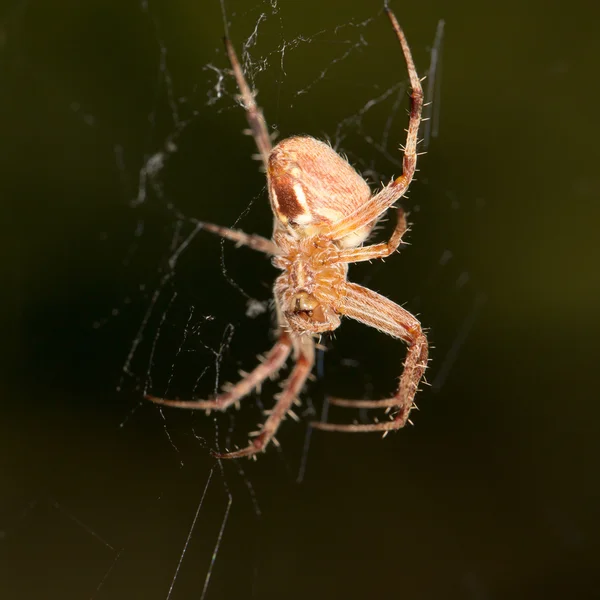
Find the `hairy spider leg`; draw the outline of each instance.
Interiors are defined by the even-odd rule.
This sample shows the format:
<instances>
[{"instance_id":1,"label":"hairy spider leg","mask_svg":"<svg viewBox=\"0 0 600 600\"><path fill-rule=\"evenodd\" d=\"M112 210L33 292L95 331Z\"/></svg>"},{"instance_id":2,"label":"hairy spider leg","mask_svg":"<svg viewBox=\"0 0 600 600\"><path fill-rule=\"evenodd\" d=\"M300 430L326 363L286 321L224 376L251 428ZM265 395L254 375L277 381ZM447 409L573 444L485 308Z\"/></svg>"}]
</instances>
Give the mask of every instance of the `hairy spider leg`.
<instances>
[{"instance_id":1,"label":"hairy spider leg","mask_svg":"<svg viewBox=\"0 0 600 600\"><path fill-rule=\"evenodd\" d=\"M423 103L423 91L407 40L395 16L387 5L385 8L402 48L409 75L411 90L411 102L410 117L403 159L403 171L402 175L389 184L353 213L328 227L323 233L333 239L341 239L366 224L374 221L400 198L404 195L412 180L416 169L418 134L421 119Z\"/></svg>"},{"instance_id":2,"label":"hairy spider leg","mask_svg":"<svg viewBox=\"0 0 600 600\"><path fill-rule=\"evenodd\" d=\"M233 229L210 223L202 223L202 228L210 232L232 241L238 246L246 246L250 248L270 255L274 255L279 253L277 246L271 241L259 235L253 234L248 234L240 230Z\"/></svg>"},{"instance_id":3,"label":"hairy spider leg","mask_svg":"<svg viewBox=\"0 0 600 600\"><path fill-rule=\"evenodd\" d=\"M223 411L246 396L268 378L278 372L285 363L292 349L292 342L290 336L286 333L282 333L275 345L259 365L236 384L218 395L213 400L193 400L189 401L164 399L149 395L145 397L156 404L173 407L196 410L203 409L208 411L213 410Z\"/></svg>"},{"instance_id":4,"label":"hairy spider leg","mask_svg":"<svg viewBox=\"0 0 600 600\"><path fill-rule=\"evenodd\" d=\"M250 88L245 78L240 64L232 44L228 38L224 38L226 49L240 93L243 104L246 114L251 133L256 143L265 171L268 166L268 159L272 149L271 139L269 135L265 119L261 109L256 103L255 98L255 93Z\"/></svg>"},{"instance_id":5,"label":"hairy spider leg","mask_svg":"<svg viewBox=\"0 0 600 600\"><path fill-rule=\"evenodd\" d=\"M398 409L390 421L371 424L339 424L319 422L310 423L314 427L323 430L345 432L366 432L395 430L404 426L408 418L419 383L427 366L428 356L428 343L418 320L404 309L376 292L353 283L347 283L346 292L340 310L342 314L404 341L409 345L403 371L396 394L388 399L372 401L360 401L340 399L330 399L331 404L348 407L374 408L389 407Z\"/></svg>"},{"instance_id":6,"label":"hairy spider leg","mask_svg":"<svg viewBox=\"0 0 600 600\"><path fill-rule=\"evenodd\" d=\"M281 393L276 396L276 403L272 410L267 411L268 417L252 441L247 447L237 451L224 453L212 453L217 458L229 459L253 456L265 450L270 441L274 441L274 437L278 430L281 423L285 418L302 389L314 366L314 341L308 336L303 336L295 341L297 356L295 365L289 377L284 384Z\"/></svg>"},{"instance_id":7,"label":"hairy spider leg","mask_svg":"<svg viewBox=\"0 0 600 600\"><path fill-rule=\"evenodd\" d=\"M232 43L228 38L224 38L225 46L240 93L241 99L245 110L251 133L257 146L265 171L268 165L268 158L272 148L271 140L262 111L255 101L255 95L250 88L245 78ZM277 246L270 240L255 234L248 234L242 231L229 228L210 223L201 223L204 229L232 241L238 245L243 245L267 254L274 255L278 253Z\"/></svg>"},{"instance_id":8,"label":"hairy spider leg","mask_svg":"<svg viewBox=\"0 0 600 600\"><path fill-rule=\"evenodd\" d=\"M363 246L355 248L350 248L342 250L335 259L335 262L343 262L348 263L372 260L389 256L396 251L402 241L404 235L408 229L405 212L400 206L397 210L397 222L394 230L388 242L379 243L368 246Z\"/></svg>"}]
</instances>

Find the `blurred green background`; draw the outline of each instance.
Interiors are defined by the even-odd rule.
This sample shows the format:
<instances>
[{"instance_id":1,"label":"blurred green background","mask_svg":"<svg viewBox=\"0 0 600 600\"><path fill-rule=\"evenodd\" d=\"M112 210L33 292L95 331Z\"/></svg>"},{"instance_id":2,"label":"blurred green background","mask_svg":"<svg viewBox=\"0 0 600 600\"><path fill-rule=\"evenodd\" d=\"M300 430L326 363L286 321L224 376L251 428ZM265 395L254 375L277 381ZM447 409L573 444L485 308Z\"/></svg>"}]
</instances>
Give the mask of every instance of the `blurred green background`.
<instances>
[{"instance_id":1,"label":"blurred green background","mask_svg":"<svg viewBox=\"0 0 600 600\"><path fill-rule=\"evenodd\" d=\"M352 279L388 295L419 315L434 344L429 388L421 392L415 427L386 438L313 433L306 447L306 426L286 422L279 437L282 446L253 463L215 465L207 450L215 445L242 444L261 416L253 398L234 416L209 417L151 406L139 401L145 388L172 395L211 394L217 381L231 380L270 345L270 316L245 317L248 297L268 301L274 271L260 255L226 246L203 232L192 241L169 280L168 257L193 228L174 214L230 225L269 235L271 220L251 139L240 135L245 123L222 49L223 21L218 1L106 2L4 2L0 11L0 94L3 230L3 334L0 500L1 598L166 598L177 572L170 598L200 598L210 569L205 598L350 598L465 599L598 598L598 394L594 374L598 364L600 177L598 171L597 60L600 55L599 11L591 2L392 2L422 73L427 69L438 20L446 22L438 104L440 124L406 204L414 224L409 247L385 263L352 268ZM226 2L231 37L240 51L248 39L249 73L268 121L283 137L301 132L333 140L375 184L399 172L395 150L404 140L406 102L398 108L395 94L378 102L357 122L361 109L406 78L405 66L379 1L249 1ZM317 379L303 395L319 408L326 393L376 398L390 392L405 350L397 342L352 323L345 323L321 359ZM149 158L166 151L162 169L142 171ZM136 335L156 291L161 291L141 337ZM268 406L277 386L266 386L258 400ZM393 115L385 153L376 147ZM332 421L366 416L331 412ZM127 374L121 373L132 346L136 349Z\"/></svg>"}]
</instances>

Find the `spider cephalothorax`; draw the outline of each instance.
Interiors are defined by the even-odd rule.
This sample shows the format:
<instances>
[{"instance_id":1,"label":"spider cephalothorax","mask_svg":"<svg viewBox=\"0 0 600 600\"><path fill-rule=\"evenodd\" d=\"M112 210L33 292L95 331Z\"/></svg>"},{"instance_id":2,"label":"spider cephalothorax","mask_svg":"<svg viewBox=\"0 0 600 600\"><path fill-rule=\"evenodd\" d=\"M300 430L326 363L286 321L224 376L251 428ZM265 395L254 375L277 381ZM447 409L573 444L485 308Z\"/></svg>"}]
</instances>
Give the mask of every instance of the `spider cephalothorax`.
<instances>
[{"instance_id":1,"label":"spider cephalothorax","mask_svg":"<svg viewBox=\"0 0 600 600\"><path fill-rule=\"evenodd\" d=\"M278 327L278 341L262 362L235 385L230 385L213 400L180 401L149 397L154 403L193 409L224 410L235 404L283 366L293 351L295 364L267 419L246 448L233 452L215 454L222 458L254 456L272 442L282 420L289 414L312 369L314 362L315 337L340 325L342 315L352 318L406 342L408 351L397 392L383 401L330 399L331 404L368 408L385 408L392 418L385 422L345 425L317 422L312 427L334 431L362 432L371 431L387 432L403 427L408 418L418 386L427 365L428 345L418 320L400 306L371 290L347 281L348 264L391 255L399 246L407 227L403 209L397 208L397 223L391 238L386 242L363 246L378 219L406 192L415 172L417 137L423 102L423 93L406 39L393 13L385 7L401 46L408 68L411 87L411 111L403 162L403 174L373 196L368 185L350 164L325 143L307 136L286 138L273 148L264 118L245 79L231 43L226 39L228 55L240 90L248 121L266 171L269 196L275 219L272 240L208 223L203 228L221 236L273 256L273 264L282 271L275 283L274 296Z\"/></svg>"},{"instance_id":2,"label":"spider cephalothorax","mask_svg":"<svg viewBox=\"0 0 600 600\"><path fill-rule=\"evenodd\" d=\"M343 287L347 275L348 265L335 260L339 253L334 243L322 236L316 235L296 238L285 231L280 231L275 235L275 240L282 253L273 259L274 265L284 271L276 280L274 291L284 321L283 326L299 334L329 331L339 327L340 319L337 309L338 293Z\"/></svg>"}]
</instances>

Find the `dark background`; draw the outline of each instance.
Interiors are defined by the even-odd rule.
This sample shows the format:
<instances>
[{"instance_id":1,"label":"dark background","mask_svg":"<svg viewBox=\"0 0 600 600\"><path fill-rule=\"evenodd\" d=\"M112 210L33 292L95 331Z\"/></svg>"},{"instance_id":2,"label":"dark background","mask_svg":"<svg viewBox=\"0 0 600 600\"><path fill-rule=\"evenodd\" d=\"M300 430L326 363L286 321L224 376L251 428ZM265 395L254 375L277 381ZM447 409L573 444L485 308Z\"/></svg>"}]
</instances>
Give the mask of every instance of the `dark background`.
<instances>
[{"instance_id":1,"label":"dark background","mask_svg":"<svg viewBox=\"0 0 600 600\"><path fill-rule=\"evenodd\" d=\"M0 594L2 598L166 598L188 539L171 598L200 598L211 567L205 598L464 598L469 599L594 598L598 588L598 315L599 203L597 91L598 15L590 2L393 2L423 73L439 19L445 19L439 137L432 140L407 205L412 211L411 246L384 264L352 268L352 277L418 312L435 345L429 379L435 385L421 392L414 426L387 438L314 433L305 452L305 424L285 423L279 436L283 450L272 449L257 462L216 464L207 451L212 447L243 442L261 417L254 396L237 415L210 416L157 408L140 401L145 388L172 395L207 395L269 347L270 316L245 317L247 298L222 274L222 256L229 277L251 297L267 301L274 272L260 255L226 246L204 232L194 238L171 277L167 262L180 225L174 213L230 225L257 199L238 226L267 235L272 224L251 140L240 134L245 118L233 100L234 84L227 76L223 98L214 98L218 73L227 67L221 44L223 22L218 2L151 2L149 14L137 2L32 2L4 2L0 11L0 139L3 248L0 517ZM260 20L256 45L250 48L261 106L282 137L301 132L334 138L337 126L406 75L399 51L378 1L228 2L232 38L240 50ZM346 322L322 359L318 378L302 396L320 408L325 393L375 398L389 393L403 356L400 343ZM383 129L394 102L380 102L360 126L347 124L341 147L358 167L386 179L400 170L367 141ZM147 188L147 201L133 207L143 163L172 137L176 147ZM155 291L161 291L130 366L130 375L121 371ZM399 110L390 134L390 152L403 142L404 108ZM277 386L266 386L258 400L268 406ZM174 124L168 90L172 90L180 122ZM162 46L172 86L160 68ZM354 419L338 410L331 420ZM193 229L183 221L182 237Z\"/></svg>"}]
</instances>

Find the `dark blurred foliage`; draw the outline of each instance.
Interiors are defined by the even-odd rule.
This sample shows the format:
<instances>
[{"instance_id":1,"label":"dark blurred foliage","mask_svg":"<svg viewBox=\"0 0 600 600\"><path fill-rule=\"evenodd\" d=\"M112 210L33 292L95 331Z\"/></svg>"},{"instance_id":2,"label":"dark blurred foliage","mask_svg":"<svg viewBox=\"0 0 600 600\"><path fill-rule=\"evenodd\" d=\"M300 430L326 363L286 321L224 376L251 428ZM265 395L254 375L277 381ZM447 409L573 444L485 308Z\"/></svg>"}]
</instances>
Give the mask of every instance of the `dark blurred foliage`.
<instances>
[{"instance_id":1,"label":"dark blurred foliage","mask_svg":"<svg viewBox=\"0 0 600 600\"><path fill-rule=\"evenodd\" d=\"M246 297L222 275L220 241L201 231L181 256L175 275L160 289L178 226L174 211L230 226L256 200L238 225L268 236L271 220L250 138L242 136L243 112L234 104L232 78L225 78L226 96L211 103L226 61L222 49L223 22L218 1L190 2L133 2L5 1L0 12L0 188L4 217L2 265L3 335L0 500L0 597L5 598L166 598L199 503L204 498L171 598L200 598L219 531L225 525L205 598L302 598L511 599L592 598L598 594L598 393L594 375L599 356L599 200L597 91L598 11L590 2L393 2L423 73L439 19L445 19L439 136L432 140L408 202L414 224L408 249L383 264L353 268L352 277L417 311L435 343L430 380L440 384L421 392L415 426L390 437L312 434L303 482L296 484L306 426L286 422L279 437L283 447L252 463L215 465L207 450L217 443L242 443L261 415L251 399L237 416L208 417L141 404L144 384L159 393L188 394L203 371L197 393L211 394L216 378L215 350L233 334L217 362L222 381L233 378L270 344L270 315L246 318ZM254 73L267 119L284 137L298 132L333 138L340 122L405 77L405 70L380 4L366 1L238 2L226 5L232 38L239 48L257 26L252 59L268 58L266 71ZM401 344L348 322L328 345L323 372L304 395L320 407L324 393L379 396L389 392L402 360ZM383 128L392 105L381 102L360 129L348 125L342 147L352 161L386 179L400 170L368 144L368 135ZM259 254L224 246L227 275L251 297L267 301L274 272ZM147 201L134 208L141 168L171 137L176 148L147 185ZM163 289L131 365L131 377L121 371L155 290ZM389 147L403 143L404 109L395 118ZM276 387L266 386L259 400L267 406ZM160 70L162 46L172 86ZM311 41L284 49L280 46L301 36ZM373 22L335 32L338 24ZM330 419L353 418L338 410ZM193 230L183 223L181 237Z\"/></svg>"}]
</instances>

